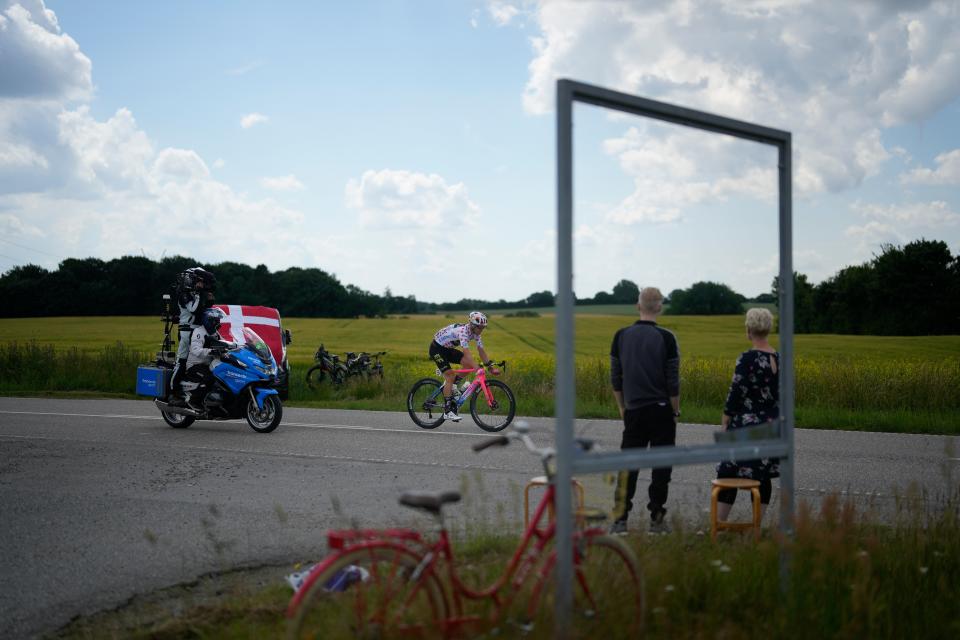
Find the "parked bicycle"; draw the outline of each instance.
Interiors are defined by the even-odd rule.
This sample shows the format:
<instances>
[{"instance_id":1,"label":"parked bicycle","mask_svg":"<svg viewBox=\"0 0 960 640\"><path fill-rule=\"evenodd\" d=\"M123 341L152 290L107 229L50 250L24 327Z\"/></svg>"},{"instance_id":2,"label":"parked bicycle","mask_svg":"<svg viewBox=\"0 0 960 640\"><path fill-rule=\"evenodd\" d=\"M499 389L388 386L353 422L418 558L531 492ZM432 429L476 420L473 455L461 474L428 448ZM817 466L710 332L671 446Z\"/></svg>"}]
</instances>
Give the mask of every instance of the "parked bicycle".
<instances>
[{"instance_id":1,"label":"parked bicycle","mask_svg":"<svg viewBox=\"0 0 960 640\"><path fill-rule=\"evenodd\" d=\"M306 378L306 382L311 389L317 389L328 377L334 385L339 385L344 382L348 374L347 366L341 362L339 356L328 352L321 343L315 355L316 364L307 371Z\"/></svg>"},{"instance_id":2,"label":"parked bicycle","mask_svg":"<svg viewBox=\"0 0 960 640\"><path fill-rule=\"evenodd\" d=\"M398 499L401 505L425 511L436 518L437 536L432 541L409 529L364 530L360 529L328 531L329 555L313 569L292 599L287 609L289 638L339 637L472 637L489 632L490 636L515 637L552 618L550 591L555 583L556 550L553 541L556 531L555 515L554 452L551 448L537 448L528 435L526 423L518 423L509 433L472 446L477 451L518 440L540 458L549 483L516 549L500 576L484 589L468 586L458 573L457 562L443 518L443 506L461 500L459 492L406 492ZM644 599L643 575L634 554L620 539L608 535L600 527L574 529L573 595L570 634L579 638L638 637L642 630ZM577 512L578 521L595 521L606 517L601 512ZM589 440L576 441L583 451L593 447Z\"/></svg>"},{"instance_id":3,"label":"parked bicycle","mask_svg":"<svg viewBox=\"0 0 960 640\"><path fill-rule=\"evenodd\" d=\"M348 352L346 355L347 376L361 377L368 380L375 377L383 378L384 372L383 365L380 358L386 354L385 350L374 353L361 352L359 353Z\"/></svg>"},{"instance_id":4,"label":"parked bicycle","mask_svg":"<svg viewBox=\"0 0 960 640\"><path fill-rule=\"evenodd\" d=\"M457 379L454 384L454 399L459 410L468 400L471 415L476 424L482 429L489 432L497 432L507 427L515 417L516 403L512 390L504 383L498 380L487 380L485 366L475 368L457 369L453 371L459 376L475 375L473 380L462 386L458 382L464 378ZM424 378L415 382L407 397L407 407L409 415L418 426L427 429L434 429L444 422L444 408L443 381L436 378ZM491 363L505 371L507 362Z\"/></svg>"}]
</instances>

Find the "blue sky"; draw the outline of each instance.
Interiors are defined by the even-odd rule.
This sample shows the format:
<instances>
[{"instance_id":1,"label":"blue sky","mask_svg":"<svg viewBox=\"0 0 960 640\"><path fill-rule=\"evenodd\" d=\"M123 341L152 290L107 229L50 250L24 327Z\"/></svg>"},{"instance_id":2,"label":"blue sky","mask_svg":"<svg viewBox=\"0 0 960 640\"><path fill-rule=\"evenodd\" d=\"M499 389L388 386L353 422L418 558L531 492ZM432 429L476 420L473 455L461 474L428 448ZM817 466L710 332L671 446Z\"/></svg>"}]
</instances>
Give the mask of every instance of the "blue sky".
<instances>
[{"instance_id":1,"label":"blue sky","mask_svg":"<svg viewBox=\"0 0 960 640\"><path fill-rule=\"evenodd\" d=\"M794 132L795 266L816 282L872 257L884 243L902 244L921 237L945 241L960 254L960 5L956 2L815 2L803 0L644 2L332 2L328 3L162 2L0 0L0 272L27 262L53 268L65 257L187 254L207 264L230 260L271 267L318 267L364 289L442 301L468 297L516 299L555 286L554 82L568 77ZM575 291L587 297L625 278L668 291L701 280L723 281L748 297L767 291L777 268L775 154L758 145L578 106L575 112Z\"/></svg>"}]
</instances>

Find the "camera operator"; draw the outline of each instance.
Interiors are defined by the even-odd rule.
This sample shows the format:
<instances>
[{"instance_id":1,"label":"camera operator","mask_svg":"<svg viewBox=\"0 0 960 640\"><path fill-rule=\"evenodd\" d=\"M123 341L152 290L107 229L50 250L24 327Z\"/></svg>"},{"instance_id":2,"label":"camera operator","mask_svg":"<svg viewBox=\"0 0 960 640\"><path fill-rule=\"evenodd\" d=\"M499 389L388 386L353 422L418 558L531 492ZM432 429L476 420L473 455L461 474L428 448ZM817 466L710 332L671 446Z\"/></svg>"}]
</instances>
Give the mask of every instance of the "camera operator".
<instances>
[{"instance_id":1,"label":"camera operator","mask_svg":"<svg viewBox=\"0 0 960 640\"><path fill-rule=\"evenodd\" d=\"M200 325L204 312L213 304L216 277L210 272L197 265L182 272L177 276L176 295L179 312L177 359L171 379L171 404L182 406L185 402L180 386L188 364L188 359L192 332Z\"/></svg>"}]
</instances>

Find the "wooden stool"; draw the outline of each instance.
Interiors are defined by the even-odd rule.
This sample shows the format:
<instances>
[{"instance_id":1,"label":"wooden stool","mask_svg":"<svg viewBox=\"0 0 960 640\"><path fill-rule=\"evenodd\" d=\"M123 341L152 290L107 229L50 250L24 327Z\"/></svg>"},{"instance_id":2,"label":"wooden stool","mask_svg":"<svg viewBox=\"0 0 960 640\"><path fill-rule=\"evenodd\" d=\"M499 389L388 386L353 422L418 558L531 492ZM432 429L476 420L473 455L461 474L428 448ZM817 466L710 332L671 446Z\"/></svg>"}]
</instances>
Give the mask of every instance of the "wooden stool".
<instances>
[{"instance_id":1,"label":"wooden stool","mask_svg":"<svg viewBox=\"0 0 960 640\"><path fill-rule=\"evenodd\" d=\"M546 476L539 476L531 479L527 484L524 491L524 527L526 528L529 523L529 495L532 488L539 486L546 486L548 483ZM584 489L581 483L577 480L573 478L572 483L577 496L578 512L582 512L584 508ZM551 519L553 516L553 505L549 505L549 509Z\"/></svg>"},{"instance_id":2,"label":"wooden stool","mask_svg":"<svg viewBox=\"0 0 960 640\"><path fill-rule=\"evenodd\" d=\"M755 539L759 540L761 529L761 502L759 490L760 482L756 480L736 478L722 478L712 480L713 488L711 498L711 538L716 541L718 529L733 530L747 530L753 528ZM752 499L752 509L753 517L752 522L718 522L718 494L725 489L730 489L750 491Z\"/></svg>"}]
</instances>

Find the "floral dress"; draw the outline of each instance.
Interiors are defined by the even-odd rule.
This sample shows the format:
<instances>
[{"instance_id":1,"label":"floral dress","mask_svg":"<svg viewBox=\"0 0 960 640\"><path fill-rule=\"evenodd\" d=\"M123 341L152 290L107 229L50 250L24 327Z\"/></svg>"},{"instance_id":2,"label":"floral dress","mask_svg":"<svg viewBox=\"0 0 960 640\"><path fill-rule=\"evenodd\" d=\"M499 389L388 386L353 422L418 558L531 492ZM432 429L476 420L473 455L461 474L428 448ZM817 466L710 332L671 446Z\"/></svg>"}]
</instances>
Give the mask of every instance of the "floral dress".
<instances>
[{"instance_id":1,"label":"floral dress","mask_svg":"<svg viewBox=\"0 0 960 640\"><path fill-rule=\"evenodd\" d=\"M763 424L779 419L779 407L778 403L779 387L778 375L779 369L779 354L755 350L749 350L742 353L737 361L734 374L724 408L724 413L732 418L727 429L735 429ZM736 477L762 480L779 476L779 459L773 459L721 462L717 467L718 477Z\"/></svg>"}]
</instances>

